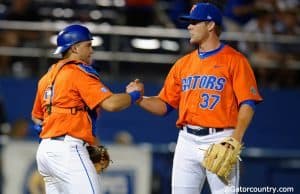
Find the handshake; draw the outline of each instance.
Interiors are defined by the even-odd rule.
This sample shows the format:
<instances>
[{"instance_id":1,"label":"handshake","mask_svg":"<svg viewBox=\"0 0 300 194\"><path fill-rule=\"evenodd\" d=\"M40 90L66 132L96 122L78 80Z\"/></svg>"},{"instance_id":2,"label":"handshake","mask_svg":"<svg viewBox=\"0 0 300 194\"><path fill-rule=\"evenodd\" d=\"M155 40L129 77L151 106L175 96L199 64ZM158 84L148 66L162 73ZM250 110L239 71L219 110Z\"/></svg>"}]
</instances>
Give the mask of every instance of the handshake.
<instances>
[{"instance_id":1,"label":"handshake","mask_svg":"<svg viewBox=\"0 0 300 194\"><path fill-rule=\"evenodd\" d=\"M144 85L139 79L135 79L135 80L129 83L126 87L126 93L127 93L131 96L132 104L136 102L137 102L141 101L144 94Z\"/></svg>"}]
</instances>

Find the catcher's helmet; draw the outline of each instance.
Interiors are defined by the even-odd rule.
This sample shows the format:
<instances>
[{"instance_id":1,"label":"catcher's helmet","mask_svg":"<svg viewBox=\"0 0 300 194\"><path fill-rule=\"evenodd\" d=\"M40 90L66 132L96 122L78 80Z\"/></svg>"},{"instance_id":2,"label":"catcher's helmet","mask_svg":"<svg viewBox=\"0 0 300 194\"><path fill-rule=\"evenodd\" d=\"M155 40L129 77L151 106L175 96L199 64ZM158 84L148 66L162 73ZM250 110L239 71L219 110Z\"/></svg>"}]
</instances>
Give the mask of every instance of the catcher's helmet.
<instances>
[{"instance_id":1,"label":"catcher's helmet","mask_svg":"<svg viewBox=\"0 0 300 194\"><path fill-rule=\"evenodd\" d=\"M61 31L59 33L57 37L57 47L55 51L54 50L54 54L58 54L62 53L66 51L73 45L79 42L91 40L93 39L91 34L89 30L85 27L81 25L75 24L68 26Z\"/></svg>"}]
</instances>

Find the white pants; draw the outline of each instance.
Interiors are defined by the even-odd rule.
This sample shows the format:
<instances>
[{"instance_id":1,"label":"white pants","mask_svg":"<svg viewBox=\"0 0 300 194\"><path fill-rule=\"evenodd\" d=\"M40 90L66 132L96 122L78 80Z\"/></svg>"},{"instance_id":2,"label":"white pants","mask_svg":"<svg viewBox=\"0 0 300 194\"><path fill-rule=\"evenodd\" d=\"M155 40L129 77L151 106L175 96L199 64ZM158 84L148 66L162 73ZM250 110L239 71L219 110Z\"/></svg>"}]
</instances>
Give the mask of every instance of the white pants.
<instances>
[{"instance_id":1,"label":"white pants","mask_svg":"<svg viewBox=\"0 0 300 194\"><path fill-rule=\"evenodd\" d=\"M37 161L38 169L40 173L44 178L45 185L47 194L100 194L100 182L99 177L90 159L87 151L85 146L83 145L83 141L79 139L70 136L66 136L64 140L43 139L40 144L37 153L36 157Z\"/></svg>"},{"instance_id":2,"label":"white pants","mask_svg":"<svg viewBox=\"0 0 300 194\"><path fill-rule=\"evenodd\" d=\"M218 176L206 170L201 164L203 160L205 151L211 144L222 140L232 134L233 130L228 130L204 136L198 136L190 134L185 131L181 130L179 133L178 139L174 155L173 163L172 178L172 194L200 194L206 177L212 194L234 194L239 183L239 170L238 168L239 164L237 164L230 175L230 180L228 185L224 184L218 177Z\"/></svg>"}]
</instances>

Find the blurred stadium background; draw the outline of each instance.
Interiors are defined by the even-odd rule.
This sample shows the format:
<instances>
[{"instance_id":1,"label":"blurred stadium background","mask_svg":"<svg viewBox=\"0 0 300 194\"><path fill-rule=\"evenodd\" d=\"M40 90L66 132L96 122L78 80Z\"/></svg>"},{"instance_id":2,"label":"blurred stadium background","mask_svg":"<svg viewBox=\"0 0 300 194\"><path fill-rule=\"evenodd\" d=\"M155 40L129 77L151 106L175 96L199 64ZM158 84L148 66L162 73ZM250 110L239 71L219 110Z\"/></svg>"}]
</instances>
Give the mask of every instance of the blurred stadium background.
<instances>
[{"instance_id":1,"label":"blurred stadium background","mask_svg":"<svg viewBox=\"0 0 300 194\"><path fill-rule=\"evenodd\" d=\"M132 79L139 78L145 83L145 95L157 95L168 71L176 59L193 49L188 43L189 35L183 24L178 22L177 17L188 12L192 4L198 1L188 0L0 0L0 80L1 164L1 193L8 194L43 193L32 191L32 187L40 188L38 181L31 184L29 180L34 176L34 154L38 139L32 129L31 112L37 81L56 59L51 53L55 47L55 35L68 23L82 23L88 26L95 36L94 44L94 66L100 73L103 82L115 92L121 92ZM300 193L300 146L299 142L300 132L299 118L300 102L300 5L299 0L228 0L224 7L225 19L221 39L238 49L248 57L255 72L260 90L265 101L257 107L256 115L244 139L246 147L243 153L243 159L241 167L241 186L248 187L294 187L294 193ZM104 194L170 194L172 158L178 131L175 126L176 112L166 117L156 117L134 106L119 113L103 113L97 124L98 134L102 141L111 146L115 159L111 169L103 175ZM203 193L209 193L207 184Z\"/></svg>"}]
</instances>

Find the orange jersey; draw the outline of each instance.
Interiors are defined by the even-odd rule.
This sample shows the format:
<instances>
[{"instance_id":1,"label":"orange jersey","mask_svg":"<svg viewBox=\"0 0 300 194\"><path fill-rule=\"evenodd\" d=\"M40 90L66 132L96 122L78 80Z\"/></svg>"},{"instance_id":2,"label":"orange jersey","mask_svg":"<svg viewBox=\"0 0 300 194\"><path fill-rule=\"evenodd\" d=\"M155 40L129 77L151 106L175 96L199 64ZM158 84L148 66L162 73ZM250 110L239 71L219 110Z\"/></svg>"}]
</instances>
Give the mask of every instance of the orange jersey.
<instances>
[{"instance_id":1,"label":"orange jersey","mask_svg":"<svg viewBox=\"0 0 300 194\"><path fill-rule=\"evenodd\" d=\"M226 45L222 45L216 52L209 56L200 58L197 50L186 55L177 61L170 71L165 81L164 86L159 94L159 97L173 107L179 110L179 117L176 123L178 127L188 124L206 127L224 128L236 126L238 111L240 103L246 100L253 100L257 102L262 101L262 99L258 92L255 77L250 65L245 57L241 53Z\"/></svg>"},{"instance_id":2,"label":"orange jersey","mask_svg":"<svg viewBox=\"0 0 300 194\"><path fill-rule=\"evenodd\" d=\"M112 95L112 94L100 81L96 76L92 76L89 72L85 70L83 64L79 65L67 60L62 60L58 63L53 65L45 75L40 79L32 112L33 117L43 120L43 128L40 137L43 138L47 138L59 136L67 134L74 137L84 140L90 144L94 144L94 139L92 129L92 119L87 111L78 111L71 113L70 108L79 107L83 108L87 107L91 110L95 109L102 101ZM51 80L54 81L52 99L52 107L53 111L48 115L47 108L47 97L49 94L47 89ZM62 65L61 69L59 71L59 65ZM56 111L57 108L61 111Z\"/></svg>"}]
</instances>

